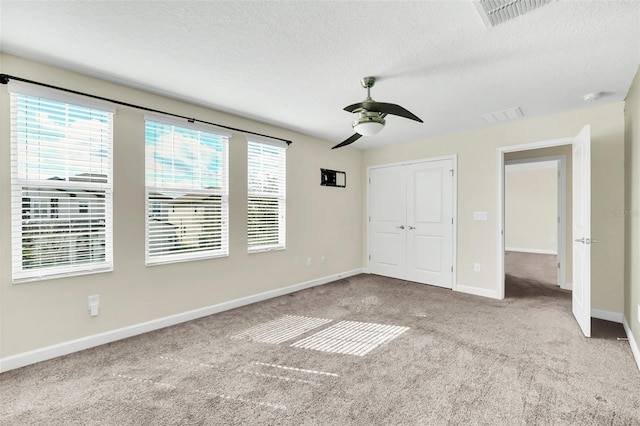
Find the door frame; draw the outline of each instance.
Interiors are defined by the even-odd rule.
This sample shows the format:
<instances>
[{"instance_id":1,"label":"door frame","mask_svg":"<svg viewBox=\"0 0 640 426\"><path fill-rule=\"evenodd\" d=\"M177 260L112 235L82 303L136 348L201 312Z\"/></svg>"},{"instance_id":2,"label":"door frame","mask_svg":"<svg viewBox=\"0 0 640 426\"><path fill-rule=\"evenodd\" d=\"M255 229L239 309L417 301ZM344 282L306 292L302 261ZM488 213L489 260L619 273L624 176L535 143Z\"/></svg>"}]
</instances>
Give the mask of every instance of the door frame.
<instances>
[{"instance_id":1,"label":"door frame","mask_svg":"<svg viewBox=\"0 0 640 426\"><path fill-rule=\"evenodd\" d=\"M504 171L505 163L504 154L507 153L523 151L567 145L572 145L574 137L566 137L557 139L507 146L497 148L497 165L498 187L498 199L496 228L497 250L497 288L498 292L497 299L505 299L505 270L504 259L505 243L504 239L505 219L504 209L505 205L505 182Z\"/></svg>"},{"instance_id":2,"label":"door frame","mask_svg":"<svg viewBox=\"0 0 640 426\"><path fill-rule=\"evenodd\" d=\"M564 289L571 289L566 280L567 274L567 207L567 191L566 160L566 155L555 155L543 157L533 157L504 161L505 167L510 165L525 164L556 161L558 173L557 178L557 213L558 219L556 237L556 244L557 258L560 265L558 269L557 284ZM503 258L505 252L502 252Z\"/></svg>"},{"instance_id":3,"label":"door frame","mask_svg":"<svg viewBox=\"0 0 640 426\"><path fill-rule=\"evenodd\" d=\"M371 231L370 221L371 213L371 188L370 181L371 183L370 173L372 169L419 164L444 160L452 160L453 175L452 194L453 203L452 208L453 223L452 238L452 290L457 292L457 197L457 184L458 180L457 161L457 154L426 158L368 166L366 180L367 189L366 212L365 220L366 226L366 239L365 256L366 262L365 273L370 273L371 269L370 264L371 258L370 253Z\"/></svg>"}]
</instances>

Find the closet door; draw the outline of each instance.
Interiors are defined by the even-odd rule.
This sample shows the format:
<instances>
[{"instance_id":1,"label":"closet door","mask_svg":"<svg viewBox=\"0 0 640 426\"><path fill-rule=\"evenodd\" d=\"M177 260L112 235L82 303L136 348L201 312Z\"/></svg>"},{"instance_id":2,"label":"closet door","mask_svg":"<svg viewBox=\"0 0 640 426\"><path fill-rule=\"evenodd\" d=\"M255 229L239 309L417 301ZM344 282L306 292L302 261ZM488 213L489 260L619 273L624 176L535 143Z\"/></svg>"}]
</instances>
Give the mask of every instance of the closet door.
<instances>
[{"instance_id":1,"label":"closet door","mask_svg":"<svg viewBox=\"0 0 640 426\"><path fill-rule=\"evenodd\" d=\"M407 234L406 219L406 170L402 165L370 169L369 198L369 227L370 231L369 252L369 268L371 273L397 278L405 279L406 273L407 248L406 241Z\"/></svg>"},{"instance_id":2,"label":"closet door","mask_svg":"<svg viewBox=\"0 0 640 426\"><path fill-rule=\"evenodd\" d=\"M407 241L406 279L417 282L448 288L452 288L453 242L453 160L441 160L407 166L407 223L406 227Z\"/></svg>"}]
</instances>

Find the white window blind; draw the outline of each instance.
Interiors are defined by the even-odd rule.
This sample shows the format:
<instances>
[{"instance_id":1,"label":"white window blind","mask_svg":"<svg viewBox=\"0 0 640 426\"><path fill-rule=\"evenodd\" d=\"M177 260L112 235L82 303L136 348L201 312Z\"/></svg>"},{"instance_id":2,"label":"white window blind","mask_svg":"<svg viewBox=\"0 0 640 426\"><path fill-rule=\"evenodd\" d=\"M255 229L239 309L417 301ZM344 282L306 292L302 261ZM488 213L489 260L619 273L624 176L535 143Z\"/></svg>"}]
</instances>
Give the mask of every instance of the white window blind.
<instances>
[{"instance_id":1,"label":"white window blind","mask_svg":"<svg viewBox=\"0 0 640 426\"><path fill-rule=\"evenodd\" d=\"M145 124L146 168L146 263L153 264L182 261L228 255L228 144L229 134L214 128L174 121L164 117L147 116Z\"/></svg>"},{"instance_id":2,"label":"white window blind","mask_svg":"<svg viewBox=\"0 0 640 426\"><path fill-rule=\"evenodd\" d=\"M108 104L103 105L78 97L77 99L50 91L10 82L11 134L11 198L12 238L12 270L14 282L112 270L112 127L114 108Z\"/></svg>"},{"instance_id":3,"label":"white window blind","mask_svg":"<svg viewBox=\"0 0 640 426\"><path fill-rule=\"evenodd\" d=\"M287 145L283 143L250 139L248 143L248 244L248 252L281 249L285 248L286 224L286 155Z\"/></svg>"}]
</instances>

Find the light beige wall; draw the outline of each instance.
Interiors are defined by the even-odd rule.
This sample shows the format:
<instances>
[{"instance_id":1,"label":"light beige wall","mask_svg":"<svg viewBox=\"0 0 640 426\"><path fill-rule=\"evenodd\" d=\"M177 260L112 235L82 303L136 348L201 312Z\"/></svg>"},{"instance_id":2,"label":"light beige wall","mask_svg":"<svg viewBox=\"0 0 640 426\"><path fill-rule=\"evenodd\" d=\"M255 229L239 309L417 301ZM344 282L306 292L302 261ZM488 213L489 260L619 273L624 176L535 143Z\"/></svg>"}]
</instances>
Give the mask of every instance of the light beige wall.
<instances>
[{"instance_id":1,"label":"light beige wall","mask_svg":"<svg viewBox=\"0 0 640 426\"><path fill-rule=\"evenodd\" d=\"M287 154L287 250L247 255L246 240L246 139L242 133L234 132L230 144L230 255L224 258L146 267L144 253L144 111L118 106L114 122L114 272L18 284L11 283L10 244L10 146L9 99L6 86L0 86L0 235L0 357L7 356L227 301L246 296L360 268L362 263L363 173L362 151L348 148L332 152L330 143L246 119L6 55L1 55L0 72L226 125L293 140ZM320 167L347 171L346 189L320 187ZM100 316L91 319L87 310L87 295L101 294ZM306 267L306 257L313 257L313 266ZM320 256L326 256L326 264L320 264Z\"/></svg>"},{"instance_id":2,"label":"light beige wall","mask_svg":"<svg viewBox=\"0 0 640 426\"><path fill-rule=\"evenodd\" d=\"M378 148L365 151L364 160L366 167L374 165L454 154L458 154L458 191L457 284L497 292L498 287L497 270L497 217L498 195L497 151L499 147L575 136L584 125L591 124L592 146L592 236L601 242L592 248L592 308L621 313L623 308L624 232L624 221L606 215L608 211L624 208L624 127L623 102L616 102L539 118L524 119L494 127L436 137L414 142ZM473 220L473 211L488 211L487 222ZM473 272L473 262L481 262L481 272Z\"/></svg>"},{"instance_id":3,"label":"light beige wall","mask_svg":"<svg viewBox=\"0 0 640 426\"><path fill-rule=\"evenodd\" d=\"M540 252L551 252L557 255L557 242L558 224L557 220L558 206L558 190L557 167L541 169L528 169L524 170L510 167L506 167L505 174L505 248L522 249Z\"/></svg>"},{"instance_id":4,"label":"light beige wall","mask_svg":"<svg viewBox=\"0 0 640 426\"><path fill-rule=\"evenodd\" d=\"M640 68L639 68L626 99L625 112L625 203L624 217L616 217L615 220L624 220L626 229L625 252L625 306L624 313L633 334L636 343L640 345L640 319L637 314L640 304Z\"/></svg>"}]
</instances>

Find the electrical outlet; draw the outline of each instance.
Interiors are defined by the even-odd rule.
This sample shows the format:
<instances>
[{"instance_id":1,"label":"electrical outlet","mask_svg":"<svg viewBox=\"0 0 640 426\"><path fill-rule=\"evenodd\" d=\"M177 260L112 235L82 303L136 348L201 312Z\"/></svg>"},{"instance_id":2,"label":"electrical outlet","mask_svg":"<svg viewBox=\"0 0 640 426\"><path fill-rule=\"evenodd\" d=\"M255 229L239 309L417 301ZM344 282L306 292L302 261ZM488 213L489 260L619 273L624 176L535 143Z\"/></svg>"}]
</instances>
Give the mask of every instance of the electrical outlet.
<instances>
[{"instance_id":1,"label":"electrical outlet","mask_svg":"<svg viewBox=\"0 0 640 426\"><path fill-rule=\"evenodd\" d=\"M98 295L92 295L88 297L88 309L90 313L90 316L96 316L99 314L100 296Z\"/></svg>"},{"instance_id":2,"label":"electrical outlet","mask_svg":"<svg viewBox=\"0 0 640 426\"><path fill-rule=\"evenodd\" d=\"M481 267L480 263L474 263L474 270L475 272L479 272L481 271Z\"/></svg>"},{"instance_id":3,"label":"electrical outlet","mask_svg":"<svg viewBox=\"0 0 640 426\"><path fill-rule=\"evenodd\" d=\"M307 267L313 266L312 265L312 259L313 258L309 257L307 259Z\"/></svg>"}]
</instances>

